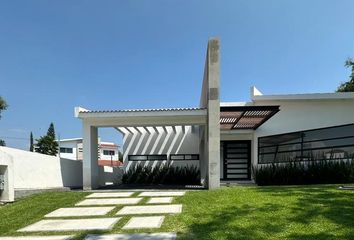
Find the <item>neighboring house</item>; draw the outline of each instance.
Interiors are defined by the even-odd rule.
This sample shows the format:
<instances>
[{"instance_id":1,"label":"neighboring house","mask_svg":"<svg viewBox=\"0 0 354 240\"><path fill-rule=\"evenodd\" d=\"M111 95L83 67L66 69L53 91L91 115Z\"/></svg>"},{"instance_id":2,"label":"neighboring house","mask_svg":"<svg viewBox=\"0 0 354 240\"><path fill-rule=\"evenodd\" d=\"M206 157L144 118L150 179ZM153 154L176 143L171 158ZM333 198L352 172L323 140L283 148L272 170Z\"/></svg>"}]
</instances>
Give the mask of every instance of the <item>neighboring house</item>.
<instances>
[{"instance_id":1,"label":"neighboring house","mask_svg":"<svg viewBox=\"0 0 354 240\"><path fill-rule=\"evenodd\" d=\"M202 184L210 189L220 187L220 181L252 180L252 166L257 167L264 164L294 161L325 160L329 161L344 160L354 160L354 93L326 93L304 94L274 95L264 95L254 87L251 88L251 100L247 102L226 102L220 103L219 80L220 70L219 41L211 38L208 45L202 90L199 107L193 108L170 108L93 111L79 107L75 108L75 116L81 119L83 124L83 140L86 144L83 150L83 184L85 189L93 189L100 186L96 178L97 172L97 132L99 127L112 127L123 134L123 156L124 168L128 169L138 164L156 166L162 163L169 163L173 165L194 165L200 168Z\"/></svg>"},{"instance_id":2,"label":"neighboring house","mask_svg":"<svg viewBox=\"0 0 354 240\"><path fill-rule=\"evenodd\" d=\"M119 160L119 147L117 144L110 142L102 142L98 139L99 144L98 145L98 152L97 156L98 161L98 165L103 166L120 166L121 162ZM58 155L63 158L74 160L83 160L83 138L72 138L70 139L61 139L58 143L59 147L59 151Z\"/></svg>"}]
</instances>

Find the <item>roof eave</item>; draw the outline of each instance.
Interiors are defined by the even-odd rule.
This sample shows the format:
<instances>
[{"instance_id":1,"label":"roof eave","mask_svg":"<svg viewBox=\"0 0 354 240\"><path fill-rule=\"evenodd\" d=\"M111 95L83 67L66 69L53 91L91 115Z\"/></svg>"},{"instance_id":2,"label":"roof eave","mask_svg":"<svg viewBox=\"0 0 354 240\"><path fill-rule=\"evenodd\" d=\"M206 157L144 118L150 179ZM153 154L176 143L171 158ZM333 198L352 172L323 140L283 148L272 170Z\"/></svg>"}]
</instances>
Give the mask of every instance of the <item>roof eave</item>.
<instances>
[{"instance_id":1,"label":"roof eave","mask_svg":"<svg viewBox=\"0 0 354 240\"><path fill-rule=\"evenodd\" d=\"M301 94L297 94L277 95L264 95L252 96L252 100L253 102L262 101L298 101L319 100L354 100L354 92L343 92L339 93L319 93Z\"/></svg>"}]
</instances>

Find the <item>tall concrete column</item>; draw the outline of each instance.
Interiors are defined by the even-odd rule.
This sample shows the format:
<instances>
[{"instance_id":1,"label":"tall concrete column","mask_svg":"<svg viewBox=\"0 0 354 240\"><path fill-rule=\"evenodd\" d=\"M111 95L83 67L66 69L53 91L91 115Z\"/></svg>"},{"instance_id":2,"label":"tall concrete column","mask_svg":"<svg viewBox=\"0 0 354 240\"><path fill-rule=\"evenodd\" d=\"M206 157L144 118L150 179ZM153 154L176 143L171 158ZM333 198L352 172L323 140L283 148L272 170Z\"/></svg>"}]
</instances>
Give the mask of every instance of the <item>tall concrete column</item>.
<instances>
[{"instance_id":1,"label":"tall concrete column","mask_svg":"<svg viewBox=\"0 0 354 240\"><path fill-rule=\"evenodd\" d=\"M220 111L220 98L219 94L220 68L220 54L219 49L220 47L218 38L210 38L208 44L207 53L205 66L203 83L200 102L200 107L207 109L207 123L205 127L205 132L204 147L205 155L203 160L205 165L206 175L206 182L205 186L211 189L220 187Z\"/></svg>"},{"instance_id":2,"label":"tall concrete column","mask_svg":"<svg viewBox=\"0 0 354 240\"><path fill-rule=\"evenodd\" d=\"M208 59L208 99L207 105L208 111L207 141L209 169L208 170L208 185L209 189L212 189L220 187L220 120L220 105L219 88L220 82L220 64L219 43L218 39L213 38L209 40L207 57Z\"/></svg>"},{"instance_id":3,"label":"tall concrete column","mask_svg":"<svg viewBox=\"0 0 354 240\"><path fill-rule=\"evenodd\" d=\"M92 126L88 123L84 121L83 126L83 190L89 190L98 188L99 184L98 182L99 178L98 159L98 131L96 126Z\"/></svg>"}]
</instances>

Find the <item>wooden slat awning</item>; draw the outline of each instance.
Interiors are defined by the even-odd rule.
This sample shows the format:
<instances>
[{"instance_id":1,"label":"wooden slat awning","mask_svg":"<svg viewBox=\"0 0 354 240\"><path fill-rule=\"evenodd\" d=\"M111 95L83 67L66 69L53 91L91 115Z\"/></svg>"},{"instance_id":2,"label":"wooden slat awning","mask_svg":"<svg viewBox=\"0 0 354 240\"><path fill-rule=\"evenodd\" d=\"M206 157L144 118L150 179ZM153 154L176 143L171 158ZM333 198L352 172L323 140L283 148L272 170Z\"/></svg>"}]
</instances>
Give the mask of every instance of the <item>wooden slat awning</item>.
<instances>
[{"instance_id":1,"label":"wooden slat awning","mask_svg":"<svg viewBox=\"0 0 354 240\"><path fill-rule=\"evenodd\" d=\"M279 111L279 106L221 106L220 109L220 126L221 130L247 129L251 129L255 130L260 126L266 121Z\"/></svg>"}]
</instances>

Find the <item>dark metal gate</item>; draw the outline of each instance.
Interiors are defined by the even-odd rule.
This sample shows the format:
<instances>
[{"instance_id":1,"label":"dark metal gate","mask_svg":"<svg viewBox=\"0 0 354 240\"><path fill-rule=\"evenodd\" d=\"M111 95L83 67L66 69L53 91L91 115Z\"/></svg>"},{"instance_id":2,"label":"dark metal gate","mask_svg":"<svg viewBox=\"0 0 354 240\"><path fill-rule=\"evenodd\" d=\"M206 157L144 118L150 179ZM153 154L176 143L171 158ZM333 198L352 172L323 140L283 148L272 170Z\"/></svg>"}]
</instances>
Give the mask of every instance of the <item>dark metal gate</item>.
<instances>
[{"instance_id":1,"label":"dark metal gate","mask_svg":"<svg viewBox=\"0 0 354 240\"><path fill-rule=\"evenodd\" d=\"M249 180L251 177L251 171L250 167L251 163L251 141L223 141L223 180Z\"/></svg>"}]
</instances>

